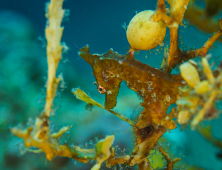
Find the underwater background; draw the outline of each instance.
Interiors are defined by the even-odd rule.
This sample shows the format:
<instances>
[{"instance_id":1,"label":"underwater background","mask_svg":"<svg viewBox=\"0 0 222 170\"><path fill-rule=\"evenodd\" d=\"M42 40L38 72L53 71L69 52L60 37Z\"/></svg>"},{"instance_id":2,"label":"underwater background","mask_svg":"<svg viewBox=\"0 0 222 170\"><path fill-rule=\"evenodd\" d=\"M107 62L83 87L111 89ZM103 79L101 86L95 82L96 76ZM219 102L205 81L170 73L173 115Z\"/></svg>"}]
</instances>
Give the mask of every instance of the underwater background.
<instances>
[{"instance_id":1,"label":"underwater background","mask_svg":"<svg viewBox=\"0 0 222 170\"><path fill-rule=\"evenodd\" d=\"M125 28L133 16L138 12L149 9L155 10L157 1L155 0L114 0L110 1L98 0L83 0L79 1L69 0L64 1L64 8L68 10L63 22L64 30L62 42L65 42L69 49L66 53L63 54L63 58L59 65L58 72L63 74L65 85L59 88L53 107L55 115L51 117L51 130L55 131L66 125L72 125L71 129L63 138L62 142L66 142L86 148L93 147L98 140L103 138L107 135L114 134L116 147L119 153L128 153L132 150L133 138L130 126L113 115L106 111L96 108L89 110L85 109L85 103L76 99L71 92L72 88L79 87L97 101L104 104L104 96L98 93L96 86L92 83L96 80L92 74L91 66L79 57L77 52L82 47L89 43L90 52L101 54L107 52L111 48L121 54L126 54L129 47L126 37L126 32ZM47 161L43 153L37 154L31 152L27 152L23 145L22 139L12 136L9 128L22 122L21 126L27 122L31 123L34 119L42 111L45 101L45 86L47 74L46 49L46 42L44 34L46 21L45 16L45 0L2 0L0 3L0 134L0 169L9 170L45 170L58 169L65 170L69 169L84 170L90 169L95 163L82 164L67 158L55 158L51 162ZM183 158L180 163L187 167L193 167L193 169L222 170L222 151L210 143L195 131L191 131L189 127L179 127L164 135L163 144L167 146L172 155ZM142 100L122 82L118 102L115 110L126 115L126 116L135 120L142 109L139 104ZM205 33L192 26L187 19L184 23L185 26L180 28L180 46L187 49L198 48L212 35L208 33ZM161 64L163 55L163 48L157 47L157 49L141 52L136 54L135 58L154 67L159 68ZM222 46L221 42L216 42L213 49L210 52L213 56L211 63L218 65L222 55ZM221 115L219 119L203 122L212 124L214 136L222 140L221 121L222 121ZM136 169L131 167L121 167L117 166L116 169ZM166 46L169 45L169 32L165 40Z\"/></svg>"}]
</instances>

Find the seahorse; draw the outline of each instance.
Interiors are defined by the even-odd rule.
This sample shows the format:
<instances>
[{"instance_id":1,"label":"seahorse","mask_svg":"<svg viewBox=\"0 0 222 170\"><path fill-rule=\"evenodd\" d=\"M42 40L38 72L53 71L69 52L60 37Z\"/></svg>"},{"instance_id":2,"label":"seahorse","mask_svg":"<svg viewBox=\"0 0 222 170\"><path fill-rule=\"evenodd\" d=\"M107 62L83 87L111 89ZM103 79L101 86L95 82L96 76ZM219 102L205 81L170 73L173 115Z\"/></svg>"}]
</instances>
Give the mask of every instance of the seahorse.
<instances>
[{"instance_id":1,"label":"seahorse","mask_svg":"<svg viewBox=\"0 0 222 170\"><path fill-rule=\"evenodd\" d=\"M128 87L139 94L142 98L144 102L140 105L144 107L144 109L139 116L139 120L134 126L141 129L146 127L150 125L161 125L161 121L164 119L167 119L167 110L170 105L175 102L180 96L178 88L183 84L181 76L169 74L158 69L154 68L135 59L132 52L127 53L126 55L122 55L115 52L111 49L106 53L100 55L98 54L90 54L88 45L79 50L79 56L84 59L87 63L91 65L93 69L93 73L95 77L98 90L100 93L105 94L105 107L109 109L113 109L116 105L121 82L125 81ZM175 126L172 121L166 129L173 129Z\"/></svg>"},{"instance_id":2,"label":"seahorse","mask_svg":"<svg viewBox=\"0 0 222 170\"><path fill-rule=\"evenodd\" d=\"M79 50L79 56L92 66L94 76L95 76L97 88L100 93L105 94L105 107L108 109L113 109L116 105L121 82L125 81L130 89L138 93L142 97L143 101L141 104L145 109L140 113L138 121L132 126L136 135L136 146L130 157L130 161L127 161L129 166L133 166L135 164L144 160L148 156L150 151L162 136L169 129L173 129L176 127L176 123L167 114L168 107L180 97L179 87L183 85L181 76L169 74L158 69L150 66L139 61L134 58L134 53L130 52L125 55L118 54L111 49L106 53L100 55L98 54L90 54L88 45Z\"/></svg>"}]
</instances>

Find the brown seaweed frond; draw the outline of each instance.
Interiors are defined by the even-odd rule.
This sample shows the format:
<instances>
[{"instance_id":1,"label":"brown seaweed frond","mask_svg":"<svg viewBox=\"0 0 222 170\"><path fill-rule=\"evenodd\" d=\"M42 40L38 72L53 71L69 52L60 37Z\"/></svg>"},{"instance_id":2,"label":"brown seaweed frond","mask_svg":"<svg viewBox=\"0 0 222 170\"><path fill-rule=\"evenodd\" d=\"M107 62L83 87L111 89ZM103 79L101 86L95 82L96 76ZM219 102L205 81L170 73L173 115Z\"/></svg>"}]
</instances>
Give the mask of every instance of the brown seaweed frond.
<instances>
[{"instance_id":1,"label":"brown seaweed frond","mask_svg":"<svg viewBox=\"0 0 222 170\"><path fill-rule=\"evenodd\" d=\"M173 167L175 163L181 160L181 158L173 158L175 159L170 158L170 157L164 150L161 146L158 146L159 151L160 151L166 160L167 162L167 170L173 170Z\"/></svg>"},{"instance_id":2,"label":"brown seaweed frond","mask_svg":"<svg viewBox=\"0 0 222 170\"><path fill-rule=\"evenodd\" d=\"M201 0L205 2L205 6L204 8L197 5L196 0L192 0L186 11L184 18L188 20L190 24L195 26L202 31L208 33L212 34L217 31L218 27L218 23L216 17L216 16L222 9L222 1L220 0Z\"/></svg>"},{"instance_id":3,"label":"brown seaweed frond","mask_svg":"<svg viewBox=\"0 0 222 170\"><path fill-rule=\"evenodd\" d=\"M164 57L161 67L162 69L163 70L169 73L173 70L172 69L176 67L176 65L180 64L183 62L196 57L200 57L205 56L214 43L222 34L221 26L222 22L220 18L218 21L217 30L219 24L219 30L214 33L212 37L208 40L206 42L201 48L194 50L188 51L184 51L180 49L179 50L178 41L178 29L179 27L182 23L183 18L189 2L189 0L168 0L169 5L170 3L170 7L169 16L166 9L165 8L164 1L160 0L159 0L156 12L152 17L153 22L154 21L163 21L169 29L170 33L170 41L169 54L165 56Z\"/></svg>"}]
</instances>

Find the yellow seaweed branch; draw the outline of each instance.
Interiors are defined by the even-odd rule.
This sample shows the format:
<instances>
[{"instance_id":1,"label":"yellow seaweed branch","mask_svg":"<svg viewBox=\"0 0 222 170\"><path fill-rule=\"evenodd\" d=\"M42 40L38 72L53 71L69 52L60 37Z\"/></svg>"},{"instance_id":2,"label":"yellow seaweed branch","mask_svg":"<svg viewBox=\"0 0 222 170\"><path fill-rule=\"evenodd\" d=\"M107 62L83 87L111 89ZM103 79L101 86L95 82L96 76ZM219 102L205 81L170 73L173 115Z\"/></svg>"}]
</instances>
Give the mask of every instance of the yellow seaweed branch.
<instances>
[{"instance_id":1,"label":"yellow seaweed branch","mask_svg":"<svg viewBox=\"0 0 222 170\"><path fill-rule=\"evenodd\" d=\"M65 11L66 10L62 9L63 0L51 0L51 2L48 6L48 10L46 14L46 16L48 19L48 25L46 26L45 33L47 41L47 54L48 70L47 91L46 98L46 102L44 110L44 115L48 117L50 116L50 114L52 106L53 101L56 94L57 87L60 80L61 79L56 77L56 71L61 58L62 58L62 52L63 46L60 44L64 28L62 27L61 26L62 21Z\"/></svg>"},{"instance_id":2,"label":"yellow seaweed branch","mask_svg":"<svg viewBox=\"0 0 222 170\"><path fill-rule=\"evenodd\" d=\"M56 94L58 84L61 78L61 75L58 79L56 76L56 71L60 60L62 55L62 51L63 47L60 43L63 32L63 28L61 26L62 21L65 11L62 7L63 3L63 0L51 0L47 7L47 11L46 16L48 19L48 23L46 27L45 31L47 42L47 54L48 70L48 74L46 96L46 100L45 107L43 111L40 116L36 118L35 123L32 127L27 128L26 130L22 130L15 128L11 129L12 133L25 139L26 145L29 146L33 145L47 152L45 152L49 160L55 155L52 152L53 150L50 145L50 140L52 136L50 136L49 125L49 119L51 111L53 101ZM47 155L48 150L50 154Z\"/></svg>"},{"instance_id":3,"label":"yellow seaweed branch","mask_svg":"<svg viewBox=\"0 0 222 170\"><path fill-rule=\"evenodd\" d=\"M74 88L73 87L72 92L76 97L76 98L85 102L92 105L99 107L108 111L122 120L125 121L131 125L133 124L133 121L128 118L124 115L122 114L107 108L102 105L91 98L82 90L78 88Z\"/></svg>"},{"instance_id":4,"label":"yellow seaweed branch","mask_svg":"<svg viewBox=\"0 0 222 170\"><path fill-rule=\"evenodd\" d=\"M61 27L62 20L65 12L62 8L63 0L52 0L47 6L48 12L47 10L46 16L48 19L48 23L45 30L45 33L47 41L47 53L48 71L47 90L45 107L43 111L40 116L35 119L35 124L25 129L17 128L11 128L12 134L24 139L25 145L27 147L35 147L39 150L27 149L27 150L35 153L44 152L48 160L52 160L55 156L59 156L68 157L77 160L81 162L86 163L90 160L97 160L97 164L91 169L95 170L99 169L103 161L107 160L112 154L113 156L114 149L110 150L114 140L114 135L108 136L103 140L99 140L95 149L82 149L76 146L71 147L67 144L63 145L59 144L59 140L62 135L70 129L70 127L65 127L61 128L57 133L50 134L49 125L49 119L52 107L53 101L54 100L59 82L62 79L61 74L57 79L56 74L58 65L62 56L62 51L63 47L60 43L62 37L63 31L63 27Z\"/></svg>"},{"instance_id":5,"label":"yellow seaweed branch","mask_svg":"<svg viewBox=\"0 0 222 170\"><path fill-rule=\"evenodd\" d=\"M179 113L178 118L178 122L182 124L184 124L190 119L191 115L195 116L191 122L191 126L193 129L202 121L206 118L208 118L215 117L216 113L213 108L214 108L215 103L214 101L218 98L220 98L222 91L221 92L222 80L222 74L221 70L218 76L217 74L217 77L214 76L209 64L207 60L207 56L202 58L203 73L204 73L207 79L208 80L200 80L199 74L197 70L192 64L188 63L183 63L180 67L181 74L184 79L187 83L193 89L188 96L184 96L176 102L181 107L181 111ZM203 107L200 110L199 107ZM194 114L196 112L197 112L195 115Z\"/></svg>"}]
</instances>

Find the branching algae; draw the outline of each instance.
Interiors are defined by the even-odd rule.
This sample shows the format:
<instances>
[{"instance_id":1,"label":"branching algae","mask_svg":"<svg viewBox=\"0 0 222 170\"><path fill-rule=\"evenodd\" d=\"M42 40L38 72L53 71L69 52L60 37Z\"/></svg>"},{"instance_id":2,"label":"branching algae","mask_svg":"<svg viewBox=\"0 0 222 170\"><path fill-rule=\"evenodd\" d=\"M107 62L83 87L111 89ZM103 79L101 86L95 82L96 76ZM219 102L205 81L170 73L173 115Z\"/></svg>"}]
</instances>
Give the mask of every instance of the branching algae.
<instances>
[{"instance_id":1,"label":"branching algae","mask_svg":"<svg viewBox=\"0 0 222 170\"><path fill-rule=\"evenodd\" d=\"M61 23L65 10L62 9L63 0L51 0L47 12L48 24L46 28L48 71L47 91L46 102L44 110L36 119L34 124L24 129L16 128L12 128L11 132L17 136L23 138L27 147L33 146L40 149L34 152L44 152L48 160L52 159L56 156L68 157L87 164L88 160L96 160L96 164L92 168L92 170L99 170L104 161L108 168L118 164L125 164L129 166L137 165L140 170L147 170L152 169L148 157L152 149L157 148L167 161L166 169L172 170L174 165L180 158L171 158L158 143L163 134L172 129L176 129L176 123L185 124L191 123L193 130L203 120L207 118L213 118L218 114L214 106L214 102L221 99L222 81L222 75L221 66L212 72L206 56L209 49L213 44L222 34L222 21L219 19L219 30L200 48L195 50L185 51L179 49L178 42L178 28L182 23L183 17L188 5L189 0L168 0L171 9L165 9L165 0L158 0L156 11L144 11L137 14L130 22L127 32L127 37L130 44L131 48L125 56L111 50L104 54L90 54L88 45L79 50L79 54L93 69L93 73L96 79L97 88L100 93L105 95L105 107L88 96L85 92L78 88L72 90L73 94L79 99L84 101L89 104L105 109L131 125L136 136L136 145L133 151L127 155L115 156L115 150L112 146L114 139L114 135L108 136L103 140L100 140L93 149L84 149L77 146L70 146L67 144L59 144L59 138L71 127L64 127L56 133L50 133L49 126L49 121L52 105L61 76L56 77L56 72L62 53L63 47L59 44L63 33L63 27L61 27ZM136 92L144 101L140 104L144 109L140 114L138 120L134 122L123 115L113 110L117 103L117 98L122 80L125 81L130 89ZM166 32L166 27L168 27L170 32L170 41L169 54L165 55L160 69L154 68L135 59L133 54L137 50L146 50L154 48L163 42ZM202 60L203 70L193 61L189 59L201 56ZM177 66L180 67L181 75L176 75L171 74L172 69ZM178 108L173 108L171 112L167 115L167 110L172 103L177 103Z\"/></svg>"},{"instance_id":2,"label":"branching algae","mask_svg":"<svg viewBox=\"0 0 222 170\"><path fill-rule=\"evenodd\" d=\"M188 19L190 24L194 25L200 29L201 30L208 33L213 33L217 31L218 27L218 23L216 18L215 17L222 9L222 1L220 0L198 0L201 1L205 3L205 8L198 6L197 2L198 2L197 0L191 0L191 3L185 14L185 18Z\"/></svg>"}]
</instances>

